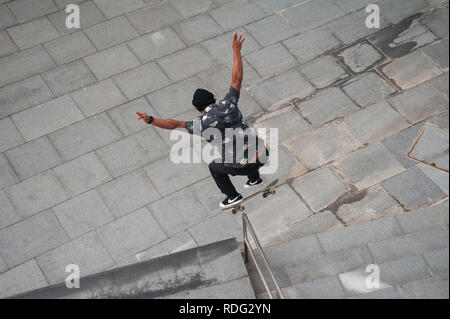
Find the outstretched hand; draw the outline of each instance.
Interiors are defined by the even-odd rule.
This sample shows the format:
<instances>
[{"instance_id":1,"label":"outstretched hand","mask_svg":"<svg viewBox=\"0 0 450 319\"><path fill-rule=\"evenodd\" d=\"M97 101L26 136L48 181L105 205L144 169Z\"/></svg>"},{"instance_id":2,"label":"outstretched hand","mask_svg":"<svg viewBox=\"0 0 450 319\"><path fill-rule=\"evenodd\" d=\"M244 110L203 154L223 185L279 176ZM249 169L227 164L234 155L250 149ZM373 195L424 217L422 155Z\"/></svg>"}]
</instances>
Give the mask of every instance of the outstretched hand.
<instances>
[{"instance_id":1,"label":"outstretched hand","mask_svg":"<svg viewBox=\"0 0 450 319\"><path fill-rule=\"evenodd\" d=\"M144 112L136 112L136 113L138 116L138 120L142 120L147 123L149 122L149 116Z\"/></svg>"},{"instance_id":2,"label":"outstretched hand","mask_svg":"<svg viewBox=\"0 0 450 319\"><path fill-rule=\"evenodd\" d=\"M236 50L240 52L242 48L243 42L244 44L245 38L240 33L239 37L236 31L233 36L233 41L232 46L235 51L237 51Z\"/></svg>"}]
</instances>

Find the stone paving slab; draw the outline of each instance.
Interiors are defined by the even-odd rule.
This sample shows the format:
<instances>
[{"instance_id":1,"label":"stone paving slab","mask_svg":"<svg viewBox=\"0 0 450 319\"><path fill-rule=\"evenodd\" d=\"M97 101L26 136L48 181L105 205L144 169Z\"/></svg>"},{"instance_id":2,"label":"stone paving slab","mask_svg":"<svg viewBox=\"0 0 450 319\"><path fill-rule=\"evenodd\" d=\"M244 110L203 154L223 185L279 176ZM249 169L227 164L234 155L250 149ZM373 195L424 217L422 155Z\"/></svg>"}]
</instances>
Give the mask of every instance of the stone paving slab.
<instances>
[{"instance_id":1,"label":"stone paving slab","mask_svg":"<svg viewBox=\"0 0 450 319\"><path fill-rule=\"evenodd\" d=\"M382 263L391 260L403 258L409 256L419 255L431 251L446 248L448 247L448 229L443 229L442 226L428 229L418 232L375 243L369 243L368 246L371 254L377 263Z\"/></svg>"},{"instance_id":2,"label":"stone paving slab","mask_svg":"<svg viewBox=\"0 0 450 319\"><path fill-rule=\"evenodd\" d=\"M204 163L196 164L198 163L188 164L173 164L170 158L164 158L155 162L143 168L143 169L162 196L166 196L210 176L208 167Z\"/></svg>"},{"instance_id":3,"label":"stone paving slab","mask_svg":"<svg viewBox=\"0 0 450 319\"><path fill-rule=\"evenodd\" d=\"M446 71L450 70L449 69L449 40L448 38L433 44L431 44L421 49L440 67L440 68Z\"/></svg>"},{"instance_id":4,"label":"stone paving slab","mask_svg":"<svg viewBox=\"0 0 450 319\"><path fill-rule=\"evenodd\" d=\"M375 72L371 72L363 75L359 77L351 79L343 85L343 89L348 96L361 106L364 107L375 103L380 102L396 92L395 88L394 88L387 82Z\"/></svg>"},{"instance_id":5,"label":"stone paving slab","mask_svg":"<svg viewBox=\"0 0 450 319\"><path fill-rule=\"evenodd\" d=\"M121 138L120 132L114 125L110 118L103 113L97 116L94 116L57 131L49 135L51 141L64 160L70 160L113 142Z\"/></svg>"},{"instance_id":6,"label":"stone paving slab","mask_svg":"<svg viewBox=\"0 0 450 319\"><path fill-rule=\"evenodd\" d=\"M98 192L112 213L116 217L120 217L132 212L160 198L160 196L154 187L142 171L138 170L125 175L124 175L105 184L98 188Z\"/></svg>"},{"instance_id":7,"label":"stone paving slab","mask_svg":"<svg viewBox=\"0 0 450 319\"><path fill-rule=\"evenodd\" d=\"M448 153L449 145L449 138L448 131L443 130L439 128L432 127L426 126L424 129L423 133L422 133L409 154L410 157L426 163L433 164L434 159L445 153Z\"/></svg>"},{"instance_id":8,"label":"stone paving slab","mask_svg":"<svg viewBox=\"0 0 450 319\"><path fill-rule=\"evenodd\" d=\"M24 222L13 225L0 231L0 251L6 263L11 267L16 266L47 251L60 245L69 239L67 235L52 212L49 210L25 220Z\"/></svg>"},{"instance_id":9,"label":"stone paving slab","mask_svg":"<svg viewBox=\"0 0 450 319\"><path fill-rule=\"evenodd\" d=\"M448 101L445 96L438 91L432 90L435 89L427 83L424 84L402 93L388 100L391 105L407 118L410 123L417 123L431 116L447 111L449 106Z\"/></svg>"},{"instance_id":10,"label":"stone paving slab","mask_svg":"<svg viewBox=\"0 0 450 319\"><path fill-rule=\"evenodd\" d=\"M360 190L364 189L379 183L388 178L404 171L403 167L387 149L382 144L373 144L365 148L357 151L335 162L334 166L354 185Z\"/></svg>"},{"instance_id":11,"label":"stone paving slab","mask_svg":"<svg viewBox=\"0 0 450 319\"><path fill-rule=\"evenodd\" d=\"M182 20L182 16L173 6L169 1L163 1L136 11L129 13L126 15L128 19L134 26L139 33L143 34L154 31L161 28L178 22ZM103 0L105 7L107 7L106 2Z\"/></svg>"},{"instance_id":12,"label":"stone paving slab","mask_svg":"<svg viewBox=\"0 0 450 319\"><path fill-rule=\"evenodd\" d=\"M365 223L348 228L338 229L323 233L317 235L320 242L325 252L329 252L347 249L349 248L362 246L370 242L374 242L395 237L396 236L401 234L401 229L394 217L388 217L382 219Z\"/></svg>"},{"instance_id":13,"label":"stone paving slab","mask_svg":"<svg viewBox=\"0 0 450 319\"><path fill-rule=\"evenodd\" d=\"M17 177L9 163L6 157L2 154L0 156L0 189L2 189L6 187L19 181L18 177Z\"/></svg>"},{"instance_id":14,"label":"stone paving slab","mask_svg":"<svg viewBox=\"0 0 450 319\"><path fill-rule=\"evenodd\" d=\"M3 298L25 292L31 290L42 288L48 285L48 283L42 272L37 264L34 260L30 260L0 275L0 297Z\"/></svg>"},{"instance_id":15,"label":"stone paving slab","mask_svg":"<svg viewBox=\"0 0 450 319\"><path fill-rule=\"evenodd\" d=\"M43 45L49 54L58 65L60 65L77 60L78 59L92 54L96 52L96 49L83 32L77 32L54 40L46 43Z\"/></svg>"},{"instance_id":16,"label":"stone paving slab","mask_svg":"<svg viewBox=\"0 0 450 319\"><path fill-rule=\"evenodd\" d=\"M127 43L130 48L142 62L149 62L166 55L185 48L186 46L179 36L175 32L172 28L167 27L132 40Z\"/></svg>"},{"instance_id":17,"label":"stone paving slab","mask_svg":"<svg viewBox=\"0 0 450 319\"><path fill-rule=\"evenodd\" d=\"M358 106L338 87L331 87L311 97L309 100L301 101L295 104L300 110L304 117L315 127L320 127L326 123L338 118L343 117L348 114L359 110Z\"/></svg>"},{"instance_id":18,"label":"stone paving slab","mask_svg":"<svg viewBox=\"0 0 450 319\"><path fill-rule=\"evenodd\" d=\"M319 28L298 35L282 42L296 58L303 63L307 62L316 57L326 52L333 50L340 46L340 42L325 28Z\"/></svg>"},{"instance_id":19,"label":"stone paving slab","mask_svg":"<svg viewBox=\"0 0 450 319\"><path fill-rule=\"evenodd\" d=\"M169 151L167 146L161 138L156 133L153 128L149 128L132 135L131 135L123 139L112 143L96 151L97 154L106 167L114 178L120 176L168 155Z\"/></svg>"},{"instance_id":20,"label":"stone paving slab","mask_svg":"<svg viewBox=\"0 0 450 319\"><path fill-rule=\"evenodd\" d=\"M346 71L339 65L335 59L329 56L325 56L314 60L309 63L302 65L301 71L315 87L320 88L327 87L336 82L340 80L344 79L349 76Z\"/></svg>"},{"instance_id":21,"label":"stone paving slab","mask_svg":"<svg viewBox=\"0 0 450 319\"><path fill-rule=\"evenodd\" d=\"M402 213L403 209L388 192L378 185L368 188L367 191L361 194L364 195L362 200L352 203L344 204L338 208L336 215L347 225L358 224L388 216L395 215Z\"/></svg>"},{"instance_id":22,"label":"stone paving slab","mask_svg":"<svg viewBox=\"0 0 450 319\"><path fill-rule=\"evenodd\" d=\"M431 272L432 270L433 274L448 273L449 271L449 250L445 248L443 249L437 250L429 252L424 253L424 258L427 264L431 267Z\"/></svg>"},{"instance_id":23,"label":"stone paving slab","mask_svg":"<svg viewBox=\"0 0 450 319\"><path fill-rule=\"evenodd\" d=\"M86 276L104 271L113 266L114 262L106 250L96 232L90 232L81 237L67 243L56 248L37 257L36 260L40 268L45 275L50 284L56 284L64 281L67 276L66 269L67 265L71 264L75 264L79 266L81 276Z\"/></svg>"},{"instance_id":24,"label":"stone paving slab","mask_svg":"<svg viewBox=\"0 0 450 319\"><path fill-rule=\"evenodd\" d=\"M158 60L158 63L166 74L170 77L170 79L176 82L189 78L201 72L206 71L214 67L215 63L212 58L206 50L199 46L193 46Z\"/></svg>"},{"instance_id":25,"label":"stone paving slab","mask_svg":"<svg viewBox=\"0 0 450 319\"><path fill-rule=\"evenodd\" d=\"M127 101L126 99L111 79L108 79L103 81L98 82L90 86L77 91L71 94L72 97L84 114L88 117L97 114L121 104Z\"/></svg>"},{"instance_id":26,"label":"stone paving slab","mask_svg":"<svg viewBox=\"0 0 450 319\"><path fill-rule=\"evenodd\" d=\"M319 0L317 1L307 2L303 3L284 12L283 11L283 15L287 20L290 23L300 32L304 32L311 29L324 24L330 21L338 18L344 15L344 12L334 3L328 0Z\"/></svg>"},{"instance_id":27,"label":"stone paving slab","mask_svg":"<svg viewBox=\"0 0 450 319\"><path fill-rule=\"evenodd\" d=\"M158 243L166 239L167 237L153 216L146 208L143 208L135 212L134 212L98 229L98 234L106 248L117 263L120 263L124 260L149 247L153 246Z\"/></svg>"},{"instance_id":28,"label":"stone paving slab","mask_svg":"<svg viewBox=\"0 0 450 319\"><path fill-rule=\"evenodd\" d=\"M19 216L15 213L14 209L11 203L7 197L4 191L0 191L0 229L2 229L19 221L20 220Z\"/></svg>"},{"instance_id":29,"label":"stone paving slab","mask_svg":"<svg viewBox=\"0 0 450 319\"><path fill-rule=\"evenodd\" d=\"M445 196L444 192L425 175L418 167L413 167L383 182L382 186L386 189L407 209L416 209L440 200L444 198Z\"/></svg>"},{"instance_id":30,"label":"stone paving slab","mask_svg":"<svg viewBox=\"0 0 450 319\"><path fill-rule=\"evenodd\" d=\"M443 192L447 195L449 194L449 173L428 165L420 164L418 165L423 172L424 172L427 177L431 179L434 183L440 187ZM448 161L448 156L447 158L447 163Z\"/></svg>"},{"instance_id":31,"label":"stone paving slab","mask_svg":"<svg viewBox=\"0 0 450 319\"><path fill-rule=\"evenodd\" d=\"M400 294L403 298L410 299L448 299L449 295L449 283L448 278L443 277L435 276L437 277L421 279L401 286L397 288Z\"/></svg>"},{"instance_id":32,"label":"stone paving slab","mask_svg":"<svg viewBox=\"0 0 450 319\"><path fill-rule=\"evenodd\" d=\"M52 208L59 221L67 233L72 238L76 238L86 233L110 222L114 219L103 201L98 194L96 190L91 190Z\"/></svg>"},{"instance_id":33,"label":"stone paving slab","mask_svg":"<svg viewBox=\"0 0 450 319\"><path fill-rule=\"evenodd\" d=\"M75 196L105 183L111 180L111 176L100 161L96 154L92 152L54 168L54 171L58 178L64 186L64 187L71 196Z\"/></svg>"},{"instance_id":34,"label":"stone paving slab","mask_svg":"<svg viewBox=\"0 0 450 319\"><path fill-rule=\"evenodd\" d=\"M442 72L433 62L430 58L418 51L414 51L414 52L392 62L382 68L382 72L404 90L409 89L429 80L436 76L440 75Z\"/></svg>"},{"instance_id":35,"label":"stone paving slab","mask_svg":"<svg viewBox=\"0 0 450 319\"><path fill-rule=\"evenodd\" d=\"M59 33L56 29L47 18L44 18L36 20L10 28L8 32L19 48L22 50L33 47L37 45L54 39L59 37Z\"/></svg>"},{"instance_id":36,"label":"stone paving slab","mask_svg":"<svg viewBox=\"0 0 450 319\"><path fill-rule=\"evenodd\" d=\"M188 232L199 246L205 245L231 238L235 238L240 232L238 225L233 217L227 212L223 212L214 217L203 222L189 229Z\"/></svg>"},{"instance_id":37,"label":"stone paving slab","mask_svg":"<svg viewBox=\"0 0 450 319\"><path fill-rule=\"evenodd\" d=\"M144 97L142 97L127 103L123 104L112 109L107 111L109 116L120 131L124 136L128 136L148 128L148 124L142 121L138 121L137 117L136 112L145 112L148 114L152 114L156 115L158 114L155 110Z\"/></svg>"},{"instance_id":38,"label":"stone paving slab","mask_svg":"<svg viewBox=\"0 0 450 319\"><path fill-rule=\"evenodd\" d=\"M249 202L246 208L253 214L249 214L249 218L254 228L258 230L258 237L262 245L265 246L272 242L272 239L286 231L289 227L291 225L313 214L303 202L288 185L283 185L277 189L277 195L269 198L265 199L264 206L260 206L258 201ZM285 214L275 215L273 214L277 211L282 211L286 212Z\"/></svg>"},{"instance_id":39,"label":"stone paving slab","mask_svg":"<svg viewBox=\"0 0 450 319\"><path fill-rule=\"evenodd\" d=\"M310 169L316 168L342 157L351 151L356 149L361 146L361 142L340 122L333 122L325 126L314 131L298 136L302 138L295 137L286 142L286 144L294 153L304 165ZM329 136L334 136L334 140L330 141Z\"/></svg>"},{"instance_id":40,"label":"stone paving slab","mask_svg":"<svg viewBox=\"0 0 450 319\"><path fill-rule=\"evenodd\" d=\"M105 79L111 76L125 71L136 67L140 65L140 63L134 55L128 48L128 47L122 44L99 52L84 58L83 59L94 74L99 80Z\"/></svg>"},{"instance_id":41,"label":"stone paving slab","mask_svg":"<svg viewBox=\"0 0 450 319\"><path fill-rule=\"evenodd\" d=\"M377 64L378 64L384 60L384 57L371 45L365 42L361 42L340 52L337 56L348 68L348 69L354 73L360 73L367 70Z\"/></svg>"},{"instance_id":42,"label":"stone paving slab","mask_svg":"<svg viewBox=\"0 0 450 319\"><path fill-rule=\"evenodd\" d=\"M408 127L409 123L397 112L385 102L380 102L357 112L348 115L344 120L345 122L360 139L364 142L368 142L381 141Z\"/></svg>"},{"instance_id":43,"label":"stone paving slab","mask_svg":"<svg viewBox=\"0 0 450 319\"><path fill-rule=\"evenodd\" d=\"M221 34L225 31L207 14L203 14L188 19L181 22L173 26L174 30L179 34L185 44L192 45L198 43L216 36Z\"/></svg>"},{"instance_id":44,"label":"stone paving slab","mask_svg":"<svg viewBox=\"0 0 450 319\"><path fill-rule=\"evenodd\" d=\"M273 15L266 18L260 20L248 25L246 28L248 31L256 41L263 46L267 46L286 39L291 37L297 34L297 31L290 25L279 15Z\"/></svg>"},{"instance_id":45,"label":"stone paving slab","mask_svg":"<svg viewBox=\"0 0 450 319\"><path fill-rule=\"evenodd\" d=\"M262 77L267 77L282 73L291 69L296 66L297 66L297 62L293 56L282 45L278 43L267 47L253 53L248 54L246 59L255 69Z\"/></svg>"},{"instance_id":46,"label":"stone paving slab","mask_svg":"<svg viewBox=\"0 0 450 319\"><path fill-rule=\"evenodd\" d=\"M405 18L412 15L417 12L419 12L423 9L426 9L427 3L423 0L400 1L390 0L386 0L380 3L380 10L383 14L391 23L395 24L401 22Z\"/></svg>"},{"instance_id":47,"label":"stone paving slab","mask_svg":"<svg viewBox=\"0 0 450 319\"><path fill-rule=\"evenodd\" d=\"M314 212L317 212L327 207L339 198L339 196L350 190L349 186L338 176L332 167L326 166L300 177L293 181L292 186L300 195ZM316 195L320 193L320 197Z\"/></svg>"},{"instance_id":48,"label":"stone paving slab","mask_svg":"<svg viewBox=\"0 0 450 319\"><path fill-rule=\"evenodd\" d=\"M400 215L396 216L396 218L400 224L402 228L406 233L411 233L423 229L441 225L449 225L449 220L448 212L449 206L448 199L441 203L422 209L417 210Z\"/></svg>"},{"instance_id":49,"label":"stone paving slab","mask_svg":"<svg viewBox=\"0 0 450 319\"><path fill-rule=\"evenodd\" d=\"M22 80L34 75L48 70L55 66L55 65L49 56L41 46L35 46L35 47L4 57L0 59L0 68L2 71L2 76L0 80L0 88L8 84Z\"/></svg>"},{"instance_id":50,"label":"stone paving slab","mask_svg":"<svg viewBox=\"0 0 450 319\"><path fill-rule=\"evenodd\" d=\"M0 121L0 153L13 148L23 143L25 141L21 135L10 118L5 118Z\"/></svg>"},{"instance_id":51,"label":"stone paving slab","mask_svg":"<svg viewBox=\"0 0 450 319\"><path fill-rule=\"evenodd\" d=\"M79 60L69 64L64 65L46 72L41 75L49 87L56 96L60 96L69 93L87 86L96 82L95 77L87 67L83 61Z\"/></svg>"},{"instance_id":52,"label":"stone paving slab","mask_svg":"<svg viewBox=\"0 0 450 319\"><path fill-rule=\"evenodd\" d=\"M0 34L0 57L1 57L14 53L18 51L17 47L9 36L5 31L1 31Z\"/></svg>"},{"instance_id":53,"label":"stone paving slab","mask_svg":"<svg viewBox=\"0 0 450 319\"><path fill-rule=\"evenodd\" d=\"M0 118L2 118L48 101L54 98L53 94L45 83L40 75L37 75L16 83L0 88L0 99L2 102L2 107L0 110Z\"/></svg>"},{"instance_id":54,"label":"stone paving slab","mask_svg":"<svg viewBox=\"0 0 450 319\"><path fill-rule=\"evenodd\" d=\"M262 107L264 109L269 110L276 107L281 104L294 98L304 98L314 92L314 88L304 76L296 70L292 70L259 82L249 88L249 92Z\"/></svg>"},{"instance_id":55,"label":"stone paving slab","mask_svg":"<svg viewBox=\"0 0 450 319\"><path fill-rule=\"evenodd\" d=\"M140 97L148 93L159 89L172 83L169 79L155 63L149 63L125 72L114 77L114 81L127 98L130 100Z\"/></svg>"},{"instance_id":56,"label":"stone paving slab","mask_svg":"<svg viewBox=\"0 0 450 319\"><path fill-rule=\"evenodd\" d=\"M10 10L7 5L1 4L0 5L0 29L4 29L17 23L17 20Z\"/></svg>"},{"instance_id":57,"label":"stone paving slab","mask_svg":"<svg viewBox=\"0 0 450 319\"><path fill-rule=\"evenodd\" d=\"M85 29L84 32L90 40L95 46L98 50L102 50L124 42L128 40L132 39L138 36L137 32L124 16L118 17L90 27Z\"/></svg>"},{"instance_id":58,"label":"stone paving slab","mask_svg":"<svg viewBox=\"0 0 450 319\"><path fill-rule=\"evenodd\" d=\"M117 0L94 0L95 3L107 18L111 18L137 9L141 8L145 6L145 2L141 0L121 0L123 1Z\"/></svg>"},{"instance_id":59,"label":"stone paving slab","mask_svg":"<svg viewBox=\"0 0 450 319\"><path fill-rule=\"evenodd\" d=\"M19 1L14 1L8 4L8 6L13 14L17 17L20 22L27 21L39 17L57 10L57 8L54 2L49 0L45 0L41 1L33 0L29 1L23 0L17 0Z\"/></svg>"},{"instance_id":60,"label":"stone paving slab","mask_svg":"<svg viewBox=\"0 0 450 319\"><path fill-rule=\"evenodd\" d=\"M283 291L289 298L296 299L340 299L346 296L343 288L337 276L330 276L313 281L301 284L287 288Z\"/></svg>"},{"instance_id":61,"label":"stone paving slab","mask_svg":"<svg viewBox=\"0 0 450 319\"><path fill-rule=\"evenodd\" d=\"M235 0L229 2L222 6L214 10L210 11L211 16L227 31L234 29L243 25L248 24L256 20L258 20L266 16L266 15L256 4L251 1L245 0Z\"/></svg>"},{"instance_id":62,"label":"stone paving slab","mask_svg":"<svg viewBox=\"0 0 450 319\"><path fill-rule=\"evenodd\" d=\"M28 217L51 207L67 199L68 197L62 185L55 174L51 171L47 171L45 172L13 185L5 189L7 195L18 214L23 217Z\"/></svg>"},{"instance_id":63,"label":"stone paving slab","mask_svg":"<svg viewBox=\"0 0 450 319\"><path fill-rule=\"evenodd\" d=\"M442 38L449 35L449 24L448 26L449 18L448 8L442 8L444 9L434 11L432 14L428 15L423 18L423 23L435 34Z\"/></svg>"},{"instance_id":64,"label":"stone paving slab","mask_svg":"<svg viewBox=\"0 0 450 319\"><path fill-rule=\"evenodd\" d=\"M356 269L367 265L373 262L373 260L367 248L363 247L364 248L359 248L319 255L306 258L296 265L287 266L287 270L293 284L313 281L325 277L336 275L349 270L350 269Z\"/></svg>"},{"instance_id":65,"label":"stone paving slab","mask_svg":"<svg viewBox=\"0 0 450 319\"><path fill-rule=\"evenodd\" d=\"M62 163L62 160L46 136L36 139L4 153L16 173L18 177L22 180L52 168Z\"/></svg>"},{"instance_id":66,"label":"stone paving slab","mask_svg":"<svg viewBox=\"0 0 450 319\"><path fill-rule=\"evenodd\" d=\"M26 141L28 141L45 135L84 119L84 117L71 97L67 95L56 99L34 107L16 114L12 116L12 119Z\"/></svg>"}]
</instances>

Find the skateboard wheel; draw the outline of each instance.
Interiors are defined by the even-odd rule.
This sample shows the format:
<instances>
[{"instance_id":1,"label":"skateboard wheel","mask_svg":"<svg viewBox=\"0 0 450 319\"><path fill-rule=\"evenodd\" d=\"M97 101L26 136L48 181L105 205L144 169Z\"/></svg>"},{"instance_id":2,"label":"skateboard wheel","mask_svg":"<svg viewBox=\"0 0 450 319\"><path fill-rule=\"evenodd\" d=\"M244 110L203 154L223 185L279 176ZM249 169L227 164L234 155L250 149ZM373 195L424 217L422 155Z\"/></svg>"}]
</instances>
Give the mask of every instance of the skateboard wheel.
<instances>
[{"instance_id":1,"label":"skateboard wheel","mask_svg":"<svg viewBox=\"0 0 450 319\"><path fill-rule=\"evenodd\" d=\"M271 192L272 195L275 195L276 194L276 190L272 189Z\"/></svg>"},{"instance_id":2,"label":"skateboard wheel","mask_svg":"<svg viewBox=\"0 0 450 319\"><path fill-rule=\"evenodd\" d=\"M245 207L243 206L241 206L240 209L241 211L245 211Z\"/></svg>"},{"instance_id":3,"label":"skateboard wheel","mask_svg":"<svg viewBox=\"0 0 450 319\"><path fill-rule=\"evenodd\" d=\"M234 215L237 213L236 209L233 209L232 212L233 216Z\"/></svg>"},{"instance_id":4,"label":"skateboard wheel","mask_svg":"<svg viewBox=\"0 0 450 319\"><path fill-rule=\"evenodd\" d=\"M262 196L263 198L267 198L268 195L265 193L263 193Z\"/></svg>"}]
</instances>

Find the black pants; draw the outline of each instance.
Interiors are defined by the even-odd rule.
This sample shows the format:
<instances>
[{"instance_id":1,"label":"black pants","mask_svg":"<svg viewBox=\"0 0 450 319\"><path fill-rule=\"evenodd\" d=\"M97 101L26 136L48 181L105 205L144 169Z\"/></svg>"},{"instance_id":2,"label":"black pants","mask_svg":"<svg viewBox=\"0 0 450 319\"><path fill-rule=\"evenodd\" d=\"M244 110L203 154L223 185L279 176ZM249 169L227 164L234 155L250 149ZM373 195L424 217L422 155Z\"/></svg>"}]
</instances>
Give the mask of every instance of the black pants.
<instances>
[{"instance_id":1,"label":"black pants","mask_svg":"<svg viewBox=\"0 0 450 319\"><path fill-rule=\"evenodd\" d=\"M209 164L209 167L211 174L215 181L217 185L224 194L230 197L234 197L238 196L238 192L236 190L229 177L229 175L234 176L246 176L252 181L257 181L260 177L259 172L259 168L265 165L257 161L257 163L249 164L241 168L237 168L225 166L222 162L213 162Z\"/></svg>"}]
</instances>

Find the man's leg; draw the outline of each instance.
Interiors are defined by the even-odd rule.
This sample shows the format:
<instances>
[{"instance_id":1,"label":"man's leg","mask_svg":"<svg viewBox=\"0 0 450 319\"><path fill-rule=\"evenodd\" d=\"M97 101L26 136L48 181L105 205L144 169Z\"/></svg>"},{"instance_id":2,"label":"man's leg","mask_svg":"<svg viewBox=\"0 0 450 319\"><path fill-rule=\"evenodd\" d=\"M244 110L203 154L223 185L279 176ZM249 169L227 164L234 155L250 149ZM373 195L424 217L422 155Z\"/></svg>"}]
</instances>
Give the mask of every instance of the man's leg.
<instances>
[{"instance_id":1,"label":"man's leg","mask_svg":"<svg viewBox=\"0 0 450 319\"><path fill-rule=\"evenodd\" d=\"M247 168L245 172L247 174L245 174L251 182L254 182L260 179L259 169L261 166L262 165L254 164L250 164Z\"/></svg>"},{"instance_id":2,"label":"man's leg","mask_svg":"<svg viewBox=\"0 0 450 319\"><path fill-rule=\"evenodd\" d=\"M229 177L229 173L230 175L234 169L227 167L222 163L214 162L214 161L209 164L209 168L212 176L220 190L226 195L231 198L238 196L240 194L236 190Z\"/></svg>"}]
</instances>

